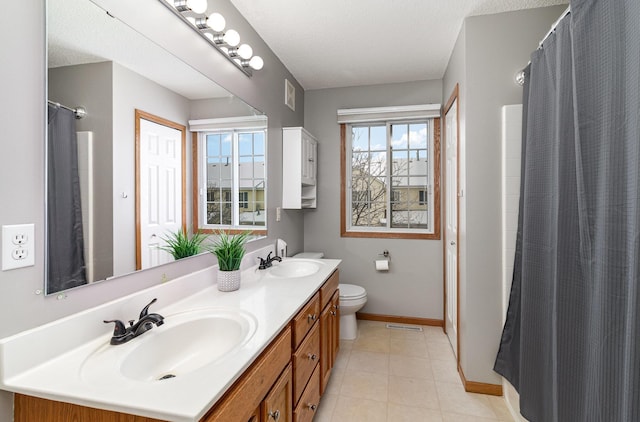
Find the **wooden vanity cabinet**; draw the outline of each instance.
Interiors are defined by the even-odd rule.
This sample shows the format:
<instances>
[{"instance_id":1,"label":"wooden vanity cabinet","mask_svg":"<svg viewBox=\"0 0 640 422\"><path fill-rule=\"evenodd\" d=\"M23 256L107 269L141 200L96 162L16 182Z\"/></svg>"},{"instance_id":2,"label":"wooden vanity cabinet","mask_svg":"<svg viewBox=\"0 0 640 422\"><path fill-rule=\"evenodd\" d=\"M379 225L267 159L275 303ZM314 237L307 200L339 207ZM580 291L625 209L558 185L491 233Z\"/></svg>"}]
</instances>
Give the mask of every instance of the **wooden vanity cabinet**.
<instances>
[{"instance_id":1,"label":"wooden vanity cabinet","mask_svg":"<svg viewBox=\"0 0 640 422\"><path fill-rule=\"evenodd\" d=\"M291 357L291 330L288 326L271 344L256 361L230 389L225 394L205 417L200 422L213 422L250 421L256 408L262 407L263 401L274 385L278 384L288 369ZM281 414L291 415L291 408L279 412Z\"/></svg>"},{"instance_id":2,"label":"wooden vanity cabinet","mask_svg":"<svg viewBox=\"0 0 640 422\"><path fill-rule=\"evenodd\" d=\"M261 404L260 419L256 419L255 422L293 422L292 389L292 366L290 363L283 372Z\"/></svg>"},{"instance_id":3,"label":"wooden vanity cabinet","mask_svg":"<svg viewBox=\"0 0 640 422\"><path fill-rule=\"evenodd\" d=\"M287 326L199 422L311 422L327 383L339 349L339 274L337 269L297 314ZM32 422L36 421L63 422L72 420L110 422L158 422L154 419L27 396L16 393L14 422Z\"/></svg>"},{"instance_id":4,"label":"wooden vanity cabinet","mask_svg":"<svg viewBox=\"0 0 640 422\"><path fill-rule=\"evenodd\" d=\"M320 394L324 394L331 372L336 360L339 347L339 320L340 316L339 305L339 292L338 288L339 282L339 274L337 269L323 286L320 291L323 308L320 319L320 342L321 346L320 373L320 387Z\"/></svg>"}]
</instances>

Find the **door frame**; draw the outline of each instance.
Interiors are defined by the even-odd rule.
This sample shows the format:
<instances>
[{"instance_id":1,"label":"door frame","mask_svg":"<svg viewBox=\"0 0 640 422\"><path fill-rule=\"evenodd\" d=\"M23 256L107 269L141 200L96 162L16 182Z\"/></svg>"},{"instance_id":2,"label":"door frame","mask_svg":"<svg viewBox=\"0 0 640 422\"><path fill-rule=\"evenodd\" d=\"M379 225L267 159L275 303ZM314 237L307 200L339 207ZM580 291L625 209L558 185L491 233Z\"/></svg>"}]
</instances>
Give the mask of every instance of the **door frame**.
<instances>
[{"instance_id":1,"label":"door frame","mask_svg":"<svg viewBox=\"0 0 640 422\"><path fill-rule=\"evenodd\" d=\"M446 116L455 102L456 108L456 174L456 228L456 283L456 320L457 324L456 343L456 358L458 368L460 364L460 333L461 329L460 310L460 245L459 241L460 205L460 126L459 105L460 101L459 96L459 85L457 82L443 110L442 123L443 121L443 139L445 147L448 134L446 128ZM446 263L447 247L446 229L443 238L443 324L444 332L447 333L447 267ZM443 169L442 176L444 180L445 198L448 193L447 189L451 188L448 184L446 166L446 159L443 159ZM443 201L443 216L446 225L446 201Z\"/></svg>"},{"instance_id":2,"label":"door frame","mask_svg":"<svg viewBox=\"0 0 640 422\"><path fill-rule=\"evenodd\" d=\"M182 185L181 189L182 193L181 203L182 213L182 228L186 233L186 195L187 191L186 180L187 171L186 166L186 126L135 108L135 215L136 237L136 270L142 269L142 256L141 221L140 210L141 202L141 189L140 184L141 176L140 161L141 153L140 148L141 144L140 133L140 122L142 119L177 130L181 132L181 171Z\"/></svg>"}]
</instances>

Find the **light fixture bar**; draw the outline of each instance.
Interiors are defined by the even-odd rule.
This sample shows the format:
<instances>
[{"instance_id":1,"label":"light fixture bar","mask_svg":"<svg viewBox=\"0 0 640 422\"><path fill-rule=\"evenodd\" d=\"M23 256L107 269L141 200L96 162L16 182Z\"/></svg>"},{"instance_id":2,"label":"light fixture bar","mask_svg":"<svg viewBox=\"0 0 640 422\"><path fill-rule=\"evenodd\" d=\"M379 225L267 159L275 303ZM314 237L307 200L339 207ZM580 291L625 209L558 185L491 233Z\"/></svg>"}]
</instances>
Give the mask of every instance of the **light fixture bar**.
<instances>
[{"instance_id":1,"label":"light fixture bar","mask_svg":"<svg viewBox=\"0 0 640 422\"><path fill-rule=\"evenodd\" d=\"M247 66L243 66L243 62L234 60L238 58L237 56L232 57L226 53L222 48L229 48L225 43L221 43L218 41L222 39L222 34L215 34L211 39L205 35L205 33L198 29L202 24L202 18L198 17L196 19L196 25L192 24L180 11L166 0L157 0L185 23L189 27L202 38L211 45L223 56L249 77L251 77L253 72L251 67ZM186 1L184 1L185 5Z\"/></svg>"}]
</instances>

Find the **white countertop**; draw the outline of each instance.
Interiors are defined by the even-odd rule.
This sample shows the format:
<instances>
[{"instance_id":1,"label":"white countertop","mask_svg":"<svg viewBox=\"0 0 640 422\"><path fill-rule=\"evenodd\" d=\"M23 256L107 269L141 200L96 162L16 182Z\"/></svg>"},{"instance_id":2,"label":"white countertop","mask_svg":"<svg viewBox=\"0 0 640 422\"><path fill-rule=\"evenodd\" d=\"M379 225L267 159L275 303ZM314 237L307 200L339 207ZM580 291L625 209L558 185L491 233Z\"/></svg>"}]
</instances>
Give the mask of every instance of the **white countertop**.
<instances>
[{"instance_id":1,"label":"white countertop","mask_svg":"<svg viewBox=\"0 0 640 422\"><path fill-rule=\"evenodd\" d=\"M198 421L251 364L312 296L342 261L333 259L314 260L322 264L318 272L309 276L289 279L273 277L255 267L243 271L241 287L239 291L223 293L213 284L173 304L163 307L163 297L181 287L179 283L199 283L204 286L215 277L216 267L206 269L101 306L4 339L0 339L0 388L19 393L86 406L172 421ZM125 308L129 313L133 304L146 303L158 296L158 302L149 310L165 316L165 323L123 345L108 347L135 348L137 342L171 327L172 315L185 311L206 308L237 309L251 314L257 323L255 332L250 339L228 356L192 372L162 381L139 381L124 377L117 377L117 383L108 378L102 382L93 378L88 380L80 375L86 358L109 343L113 328L109 325L107 335L102 320L116 318L126 320L138 314L120 315ZM68 350L59 344L67 344Z\"/></svg>"}]
</instances>

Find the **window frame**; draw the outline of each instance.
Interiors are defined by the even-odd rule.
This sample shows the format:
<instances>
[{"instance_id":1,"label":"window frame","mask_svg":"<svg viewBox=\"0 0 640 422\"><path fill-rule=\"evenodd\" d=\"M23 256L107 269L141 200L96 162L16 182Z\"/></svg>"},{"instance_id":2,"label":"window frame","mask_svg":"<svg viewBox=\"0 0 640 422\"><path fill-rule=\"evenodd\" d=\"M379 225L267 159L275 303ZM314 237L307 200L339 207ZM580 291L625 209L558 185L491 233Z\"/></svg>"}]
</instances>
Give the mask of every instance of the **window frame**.
<instances>
[{"instance_id":1,"label":"window frame","mask_svg":"<svg viewBox=\"0 0 640 422\"><path fill-rule=\"evenodd\" d=\"M432 182L430 187L432 192L432 230L406 228L368 227L352 227L350 221L351 216L348 207L352 206L349 190L351 171L350 127L355 126L364 126L357 123L340 122L341 162L341 195L340 211L341 237L368 238L426 239L437 240L441 239L440 193L441 143L441 117L437 117L427 117L429 126L432 126L433 138L430 148L432 160ZM372 126L376 124L388 126L395 123L412 122L425 119L406 118L401 120L395 119L383 119L376 121L371 120L364 122L366 126ZM389 143L389 134L387 134L387 148ZM388 197L387 206L387 212L390 206ZM427 192L427 197L431 196L431 193ZM389 181L392 175L387 175Z\"/></svg>"},{"instance_id":2,"label":"window frame","mask_svg":"<svg viewBox=\"0 0 640 422\"><path fill-rule=\"evenodd\" d=\"M233 185L229 196L233 199L233 206L237 209L232 211L232 217L235 221L235 215L242 209L241 192L239 184L238 171L239 162L238 147L239 134L263 132L264 140L264 206L262 211L266 212L267 206L267 172L268 152L267 131L266 127L239 127L237 128L212 128L208 130L201 130L192 133L193 177L193 222L194 230L209 234L213 234L221 230L229 234L238 234L249 231L254 235L262 236L267 235L267 217L263 226L247 225L233 224L229 225L219 224L209 224L204 220L206 215L206 143L207 135L217 133L233 133L232 153L234 170L233 175Z\"/></svg>"}]
</instances>

